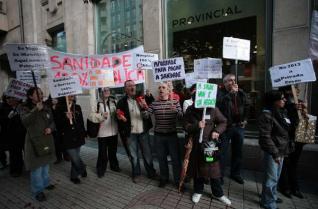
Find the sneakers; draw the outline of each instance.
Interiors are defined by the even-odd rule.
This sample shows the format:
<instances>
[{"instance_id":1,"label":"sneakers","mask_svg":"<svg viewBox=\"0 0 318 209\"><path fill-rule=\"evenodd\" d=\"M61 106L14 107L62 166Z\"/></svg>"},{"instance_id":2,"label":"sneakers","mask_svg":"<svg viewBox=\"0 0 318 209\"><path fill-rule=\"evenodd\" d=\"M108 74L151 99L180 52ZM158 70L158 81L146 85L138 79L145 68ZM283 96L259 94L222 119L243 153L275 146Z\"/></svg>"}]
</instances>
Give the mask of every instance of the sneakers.
<instances>
[{"instance_id":1,"label":"sneakers","mask_svg":"<svg viewBox=\"0 0 318 209\"><path fill-rule=\"evenodd\" d=\"M231 201L224 195L218 198L217 199L226 205L229 206L231 205Z\"/></svg>"},{"instance_id":2,"label":"sneakers","mask_svg":"<svg viewBox=\"0 0 318 209\"><path fill-rule=\"evenodd\" d=\"M196 204L197 203L199 202L202 195L203 194L195 193L192 195L192 202Z\"/></svg>"}]
</instances>

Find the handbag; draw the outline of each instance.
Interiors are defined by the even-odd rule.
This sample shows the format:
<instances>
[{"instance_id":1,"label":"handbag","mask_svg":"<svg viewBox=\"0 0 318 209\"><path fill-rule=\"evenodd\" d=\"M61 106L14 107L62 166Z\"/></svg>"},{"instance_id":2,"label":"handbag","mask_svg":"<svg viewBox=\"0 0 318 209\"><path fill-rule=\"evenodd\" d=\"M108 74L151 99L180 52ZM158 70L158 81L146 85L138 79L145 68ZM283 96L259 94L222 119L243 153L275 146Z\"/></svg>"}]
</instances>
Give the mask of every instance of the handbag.
<instances>
[{"instance_id":1,"label":"handbag","mask_svg":"<svg viewBox=\"0 0 318 209\"><path fill-rule=\"evenodd\" d=\"M314 142L315 144L315 135L317 118L316 116L308 115L309 116L305 118L301 117L299 120L299 122L296 128L295 136L295 140L296 142L313 144Z\"/></svg>"},{"instance_id":2,"label":"handbag","mask_svg":"<svg viewBox=\"0 0 318 209\"><path fill-rule=\"evenodd\" d=\"M51 142L49 141L51 140L50 137L52 135L44 135L40 137L36 137L30 138L30 141L33 148L34 152L37 157L41 157L43 156L50 155L52 152L52 148L50 146Z\"/></svg>"},{"instance_id":3,"label":"handbag","mask_svg":"<svg viewBox=\"0 0 318 209\"><path fill-rule=\"evenodd\" d=\"M96 138L98 134L100 126L100 123L96 123L92 121L87 118L87 135L91 138ZM99 113L99 104L100 104L98 101L97 105L97 109L96 113ZM104 112L106 112L105 102L104 105Z\"/></svg>"}]
</instances>

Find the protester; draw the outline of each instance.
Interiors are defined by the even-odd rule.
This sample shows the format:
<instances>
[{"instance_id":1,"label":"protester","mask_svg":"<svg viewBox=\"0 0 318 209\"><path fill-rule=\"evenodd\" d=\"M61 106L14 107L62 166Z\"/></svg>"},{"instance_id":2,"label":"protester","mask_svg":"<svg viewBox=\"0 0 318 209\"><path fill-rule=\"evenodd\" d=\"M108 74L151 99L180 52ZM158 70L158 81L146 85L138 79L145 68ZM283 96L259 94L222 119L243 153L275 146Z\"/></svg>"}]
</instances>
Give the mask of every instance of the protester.
<instances>
[{"instance_id":1,"label":"protester","mask_svg":"<svg viewBox=\"0 0 318 209\"><path fill-rule=\"evenodd\" d=\"M69 105L69 109L68 111L66 99L68 98L63 97L59 99L58 105L56 109L56 124L58 132L61 134L62 147L68 154L70 158L71 162L71 170L70 179L74 184L78 184L81 182L79 178L80 174L83 177L87 177L86 165L83 162L80 156L80 152L81 146L85 144L85 140L86 134L82 112L81 107L76 104L76 100L75 96L68 96Z\"/></svg>"},{"instance_id":2,"label":"protester","mask_svg":"<svg viewBox=\"0 0 318 209\"><path fill-rule=\"evenodd\" d=\"M180 178L181 164L180 154L179 147L179 142L176 129L177 122L177 118L181 119L183 115L182 110L178 101L174 100L169 100L169 90L167 84L161 83L158 88L159 90L159 100L152 103L149 107L145 113L149 116L149 114L154 114L155 118L155 126L154 130L155 142L159 164L160 172L160 180L159 187L164 187L168 183L169 177L169 170L167 158L168 154L171 156L172 162L174 181L175 185L178 186Z\"/></svg>"},{"instance_id":3,"label":"protester","mask_svg":"<svg viewBox=\"0 0 318 209\"><path fill-rule=\"evenodd\" d=\"M175 100L179 101L180 100L180 96L176 93L175 94L174 89L172 81L167 81L165 82L168 86L169 92L169 99L171 100Z\"/></svg>"},{"instance_id":4,"label":"protester","mask_svg":"<svg viewBox=\"0 0 318 209\"><path fill-rule=\"evenodd\" d=\"M121 172L116 154L117 153L118 137L118 129L116 113L116 101L110 94L110 88L103 88L99 98L102 98L98 101L96 106L92 107L94 113L91 113L91 117L94 122L100 123L100 126L97 137L98 137L98 157L96 166L97 174L99 178L103 177L106 171L108 160L110 164L110 169L116 172Z\"/></svg>"},{"instance_id":5,"label":"protester","mask_svg":"<svg viewBox=\"0 0 318 209\"><path fill-rule=\"evenodd\" d=\"M43 104L43 94L40 88L32 87L27 91L27 100L25 104L21 107L21 119L27 131L25 140L25 144L24 153L25 151L24 160L26 169L31 171L31 189L32 193L36 200L41 201L45 201L47 196L43 193L44 189L50 190L54 189L54 185L50 184L49 171L49 164L56 160L54 153L55 153L54 140L51 132L55 129L52 112L48 107Z\"/></svg>"},{"instance_id":6,"label":"protester","mask_svg":"<svg viewBox=\"0 0 318 209\"><path fill-rule=\"evenodd\" d=\"M303 199L304 197L300 191L299 186L297 179L297 174L298 164L304 144L305 143L295 142L295 136L296 128L299 122L298 113L297 115L297 110L300 110L302 115L307 118L306 104L301 101L298 102L298 105L296 105L292 94L291 86L287 86L279 89L281 91L282 91L286 99L285 107L287 111L288 116L291 122L291 127L289 133L290 138L294 146L294 150L288 156L284 158L283 166L278 186L279 186L279 191L285 196L289 198L293 195L299 198ZM295 90L299 92L298 89Z\"/></svg>"},{"instance_id":7,"label":"protester","mask_svg":"<svg viewBox=\"0 0 318 209\"><path fill-rule=\"evenodd\" d=\"M261 206L267 209L276 209L277 207L276 202L283 202L277 196L277 185L283 164L284 156L290 153L290 142L288 133L291 125L289 118L288 118L286 109L284 109L286 99L285 101L284 95L280 92L276 90L269 91L265 95L265 107L260 116L258 120L259 124L259 129L260 133L259 142L261 148L264 152L264 179L262 187Z\"/></svg>"},{"instance_id":8,"label":"protester","mask_svg":"<svg viewBox=\"0 0 318 209\"><path fill-rule=\"evenodd\" d=\"M146 102L148 106L154 101L155 101L154 97L153 96L150 92L148 88L146 91L146 93L144 97Z\"/></svg>"},{"instance_id":9,"label":"protester","mask_svg":"<svg viewBox=\"0 0 318 209\"><path fill-rule=\"evenodd\" d=\"M152 128L152 123L150 118L144 119L142 116L142 111L143 107L141 107L140 102L137 102L135 97L136 93L136 87L135 83L131 80L127 80L124 84L126 95L118 102L117 107L117 115L119 128L119 132L124 146L127 152L129 158L132 165L132 178L135 183L135 177L139 176L141 173L139 158L139 149L141 150L145 169L149 178L154 178L156 175L155 169L153 167L153 160L150 147L149 140L149 129Z\"/></svg>"},{"instance_id":10,"label":"protester","mask_svg":"<svg viewBox=\"0 0 318 209\"><path fill-rule=\"evenodd\" d=\"M187 108L184 118L184 126L189 135L189 140L193 141L192 149L190 157L189 174L193 179L194 187L194 193L191 200L195 203L198 203L202 195L204 188L204 184L205 180L209 180L210 182L212 193L216 198L222 202L227 205L231 205L231 201L224 195L221 185L220 176L221 178L220 166L215 155L216 153L215 151L213 155L211 152L208 154L204 152L204 148L213 148L205 145L210 145L214 144L216 146L219 136L226 128L226 119L219 110L218 108L207 108L206 119L202 121L203 109L199 109L195 108L194 104ZM202 143L199 142L200 134L200 129L203 129ZM195 101L195 93L193 96L193 101Z\"/></svg>"},{"instance_id":11,"label":"protester","mask_svg":"<svg viewBox=\"0 0 318 209\"><path fill-rule=\"evenodd\" d=\"M227 118L227 128L225 132L221 135L221 157L220 161L221 165L222 178L221 180L223 185L223 180L227 154L229 145L231 140L232 153L231 158L231 171L230 175L233 180L242 185L245 182L241 176L242 158L242 152L244 136L244 129L247 122L247 118L249 103L248 105L247 97L244 91L240 89L233 74L229 74L224 77L223 82L225 88L218 90L217 106L225 117Z\"/></svg>"},{"instance_id":12,"label":"protester","mask_svg":"<svg viewBox=\"0 0 318 209\"><path fill-rule=\"evenodd\" d=\"M190 99L185 100L183 104L183 112L185 113L188 107L192 105L193 103L192 95L195 93L196 88L196 84L193 84L190 88Z\"/></svg>"},{"instance_id":13,"label":"protester","mask_svg":"<svg viewBox=\"0 0 318 209\"><path fill-rule=\"evenodd\" d=\"M2 101L0 104L0 162L2 165L1 169L4 169L8 167L7 159L6 150L8 150L8 136L5 134L9 133L5 130L7 130L8 118L6 113L7 113L10 108L9 104L7 102L7 96L3 95L2 96Z\"/></svg>"}]
</instances>

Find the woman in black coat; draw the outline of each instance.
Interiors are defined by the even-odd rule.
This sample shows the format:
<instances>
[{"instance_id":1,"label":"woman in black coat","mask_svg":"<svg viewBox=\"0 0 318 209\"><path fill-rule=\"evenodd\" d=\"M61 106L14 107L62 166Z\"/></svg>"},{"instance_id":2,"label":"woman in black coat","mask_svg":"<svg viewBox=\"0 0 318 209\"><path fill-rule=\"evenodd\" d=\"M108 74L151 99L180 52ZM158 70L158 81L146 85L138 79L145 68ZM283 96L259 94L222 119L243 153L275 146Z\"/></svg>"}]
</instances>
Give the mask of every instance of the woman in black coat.
<instances>
[{"instance_id":1,"label":"woman in black coat","mask_svg":"<svg viewBox=\"0 0 318 209\"><path fill-rule=\"evenodd\" d=\"M71 170L71 176L70 178L73 183L77 184L81 183L80 182L79 176L87 177L86 167L82 160L80 156L80 150L81 146L85 144L85 140L86 134L82 112L80 106L75 103L75 96L69 96L70 108L70 112L68 112L66 103L66 99L64 97L59 99L58 105L56 109L56 122L57 130L61 137L62 147L68 154L71 160L72 165Z\"/></svg>"}]
</instances>

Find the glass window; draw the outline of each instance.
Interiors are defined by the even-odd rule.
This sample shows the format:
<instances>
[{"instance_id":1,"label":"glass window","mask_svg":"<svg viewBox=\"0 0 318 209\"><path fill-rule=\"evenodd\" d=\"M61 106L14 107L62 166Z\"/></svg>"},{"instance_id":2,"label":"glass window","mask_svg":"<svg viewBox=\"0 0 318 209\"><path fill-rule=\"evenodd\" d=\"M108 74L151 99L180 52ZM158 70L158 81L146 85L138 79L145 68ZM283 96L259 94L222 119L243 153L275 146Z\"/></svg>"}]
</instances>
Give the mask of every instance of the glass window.
<instances>
[{"instance_id":1,"label":"glass window","mask_svg":"<svg viewBox=\"0 0 318 209\"><path fill-rule=\"evenodd\" d=\"M256 1L252 0L247 0L243 1L237 0L201 0L199 4L197 0L165 0L165 17L166 57L181 56L184 58L186 72L193 72L193 63L194 59L209 57L214 58L222 58L222 53L223 37L234 37L243 39L247 39L251 41L250 62L238 61L238 85L247 92L252 104L252 108L249 115L251 119L256 118L261 108L260 98L265 88L265 16L266 12L265 7L265 0ZM223 59L223 74L235 73L235 60ZM213 83L222 83L222 79L214 79Z\"/></svg>"},{"instance_id":2,"label":"glass window","mask_svg":"<svg viewBox=\"0 0 318 209\"><path fill-rule=\"evenodd\" d=\"M66 35L65 31L59 31L61 32L56 32L52 34L52 48L55 50L65 52L67 51L66 39Z\"/></svg>"}]
</instances>

